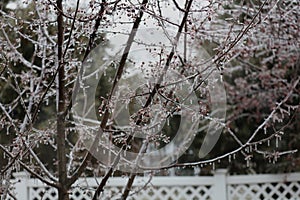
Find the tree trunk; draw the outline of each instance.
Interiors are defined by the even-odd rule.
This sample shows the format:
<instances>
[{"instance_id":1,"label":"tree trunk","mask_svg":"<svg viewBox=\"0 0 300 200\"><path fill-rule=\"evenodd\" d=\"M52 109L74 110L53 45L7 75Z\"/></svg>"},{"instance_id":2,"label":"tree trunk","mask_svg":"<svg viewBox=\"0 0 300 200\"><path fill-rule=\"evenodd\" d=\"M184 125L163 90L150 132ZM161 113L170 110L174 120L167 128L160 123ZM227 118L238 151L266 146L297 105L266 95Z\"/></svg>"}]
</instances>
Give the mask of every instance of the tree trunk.
<instances>
[{"instance_id":1,"label":"tree trunk","mask_svg":"<svg viewBox=\"0 0 300 200\"><path fill-rule=\"evenodd\" d=\"M67 200L69 199L68 195L68 191L69 187L67 183L67 170L66 165L67 161L66 158L65 135L65 120L64 113L66 105L66 100L65 93L66 95L65 82L65 74L63 54L64 29L63 14L62 16L63 9L62 4L62 0L57 0L58 15L57 20L58 28L58 32L57 34L58 38L57 42L58 48L58 87L58 99L57 122L57 154L58 166L59 187L58 192L59 200Z\"/></svg>"}]
</instances>

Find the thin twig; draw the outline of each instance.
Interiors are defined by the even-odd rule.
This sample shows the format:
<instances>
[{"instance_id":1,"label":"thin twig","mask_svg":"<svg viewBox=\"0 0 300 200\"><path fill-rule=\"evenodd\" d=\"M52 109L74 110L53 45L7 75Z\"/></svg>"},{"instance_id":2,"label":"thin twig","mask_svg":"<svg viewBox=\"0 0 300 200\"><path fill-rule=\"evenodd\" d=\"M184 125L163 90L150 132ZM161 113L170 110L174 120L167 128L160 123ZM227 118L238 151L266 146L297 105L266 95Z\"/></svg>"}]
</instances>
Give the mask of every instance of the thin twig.
<instances>
[{"instance_id":1,"label":"thin twig","mask_svg":"<svg viewBox=\"0 0 300 200\"><path fill-rule=\"evenodd\" d=\"M43 177L31 169L30 168L28 165L23 162L19 160L16 161L27 171L32 175L37 178L44 183L48 185L53 187L58 188L58 184L54 182L49 182L51 181L47 180ZM0 143L0 148L1 148L3 152L11 158L15 157L1 144Z\"/></svg>"}]
</instances>

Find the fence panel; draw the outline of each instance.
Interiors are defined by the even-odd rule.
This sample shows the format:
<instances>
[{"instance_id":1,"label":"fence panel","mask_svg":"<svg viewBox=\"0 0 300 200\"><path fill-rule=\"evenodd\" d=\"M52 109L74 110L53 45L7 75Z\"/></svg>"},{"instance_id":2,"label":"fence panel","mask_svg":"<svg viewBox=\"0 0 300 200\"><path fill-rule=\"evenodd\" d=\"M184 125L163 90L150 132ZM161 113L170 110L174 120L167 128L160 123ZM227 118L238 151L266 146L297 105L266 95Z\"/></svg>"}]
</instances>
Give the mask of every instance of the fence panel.
<instances>
[{"instance_id":1,"label":"fence panel","mask_svg":"<svg viewBox=\"0 0 300 200\"><path fill-rule=\"evenodd\" d=\"M276 199L285 200L287 199L292 200L290 199L296 200L300 199L300 173L293 173L289 174L267 175L254 175L232 176L227 176L227 183L228 199L233 200L250 200L254 199L257 200L264 199L262 200L269 199L269 200Z\"/></svg>"},{"instance_id":2,"label":"fence panel","mask_svg":"<svg viewBox=\"0 0 300 200\"><path fill-rule=\"evenodd\" d=\"M300 173L283 174L275 175L254 175L232 176L226 175L227 171L223 169L216 171L213 176L179 177L154 177L150 180L146 177L137 177L134 183L129 199L134 200L224 200L257 200L262 199L266 200L279 199L300 199ZM53 200L58 198L57 190L48 186L36 179L30 179L28 174L24 172L14 174L16 183L13 192L17 199L28 200ZM87 200L91 199L97 186L100 182L102 178L80 178L74 185L70 192L71 200ZM116 177L110 178L100 199L106 200L114 200L119 199L128 178Z\"/></svg>"}]
</instances>

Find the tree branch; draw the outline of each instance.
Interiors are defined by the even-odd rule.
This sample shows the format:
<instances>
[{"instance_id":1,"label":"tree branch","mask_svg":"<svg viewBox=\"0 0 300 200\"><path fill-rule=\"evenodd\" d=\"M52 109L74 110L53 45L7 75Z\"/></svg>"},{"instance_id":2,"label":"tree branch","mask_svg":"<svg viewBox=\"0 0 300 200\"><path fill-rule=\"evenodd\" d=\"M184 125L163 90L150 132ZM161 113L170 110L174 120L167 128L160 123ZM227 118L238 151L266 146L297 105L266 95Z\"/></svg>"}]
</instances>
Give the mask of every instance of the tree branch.
<instances>
[{"instance_id":1,"label":"tree branch","mask_svg":"<svg viewBox=\"0 0 300 200\"><path fill-rule=\"evenodd\" d=\"M134 41L134 38L139 27L145 9L148 2L148 0L143 0L138 14L131 31L121 58L118 69L115 76L108 100L109 101L123 73L124 68L132 45ZM121 153L123 152L125 148L122 148L117 157L119 159L115 159L115 162L113 166L111 166L109 170L105 175L97 189L94 195L93 200L96 200L101 194L106 183L108 179L111 175L114 170L114 168L119 161L120 157ZM101 128L104 129L106 125L109 115L108 109L106 109L101 122ZM127 141L132 139L132 137L128 137ZM96 142L93 143L96 144ZM98 136L99 138L99 133Z\"/></svg>"},{"instance_id":2,"label":"tree branch","mask_svg":"<svg viewBox=\"0 0 300 200\"><path fill-rule=\"evenodd\" d=\"M51 182L32 170L32 168L31 170L29 166L28 168L28 165L19 160L16 161L27 171L32 175L37 178L44 183L50 186L57 188L58 186L58 184L54 182ZM0 144L0 147L5 154L9 156L9 157L14 159L14 157L4 146Z\"/></svg>"},{"instance_id":3,"label":"tree branch","mask_svg":"<svg viewBox=\"0 0 300 200\"><path fill-rule=\"evenodd\" d=\"M230 156L235 154L247 147L253 144L252 141L260 130L270 121L278 109L290 98L293 93L293 91L297 86L300 80L300 78L298 78L292 85L291 89L290 90L283 100L278 103L277 104L277 105L268 116L255 130L249 139L239 147L236 149L220 156L206 160L194 162L186 163L176 163L163 167L158 168L152 167L148 167L138 166L142 169L147 170L160 170L172 168L177 167L185 167L198 166L202 164L206 164L214 162ZM289 152L296 152L293 150ZM283 152L284 155L287 152Z\"/></svg>"},{"instance_id":4,"label":"tree branch","mask_svg":"<svg viewBox=\"0 0 300 200\"><path fill-rule=\"evenodd\" d=\"M143 108L147 108L151 103L153 99L159 88L165 74L169 68L172 59L175 53L176 47L180 37L183 29L185 26L191 6L192 6L193 0L190 0L186 5L186 9L182 20L175 37L172 49L168 56L167 61L163 70L163 71L154 87L149 96L146 102L143 107ZM137 168L134 168L127 183L125 187L125 189L121 198L122 200L126 200L128 196L135 178L136 176L135 169ZM139 153L139 155L146 152L147 148L147 144L144 143ZM137 121L136 125L138 125L140 121ZM137 163L139 162L137 159Z\"/></svg>"}]
</instances>

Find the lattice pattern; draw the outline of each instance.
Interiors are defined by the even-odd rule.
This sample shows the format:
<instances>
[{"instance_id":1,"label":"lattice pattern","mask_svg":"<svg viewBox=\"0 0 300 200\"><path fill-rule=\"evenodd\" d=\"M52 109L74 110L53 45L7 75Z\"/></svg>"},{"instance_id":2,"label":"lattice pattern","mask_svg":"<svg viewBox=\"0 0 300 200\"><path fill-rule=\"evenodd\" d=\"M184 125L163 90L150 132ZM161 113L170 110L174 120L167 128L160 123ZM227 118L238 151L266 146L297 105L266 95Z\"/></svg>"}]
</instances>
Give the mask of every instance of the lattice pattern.
<instances>
[{"instance_id":1,"label":"lattice pattern","mask_svg":"<svg viewBox=\"0 0 300 200\"><path fill-rule=\"evenodd\" d=\"M70 200L88 200L92 199L95 189L96 188L81 188L77 187L72 189L72 193L70 198Z\"/></svg>"},{"instance_id":2,"label":"lattice pattern","mask_svg":"<svg viewBox=\"0 0 300 200\"><path fill-rule=\"evenodd\" d=\"M211 200L211 186L192 186L180 187L176 186L172 187L167 187L161 186L159 187L149 187L145 189L137 188L139 187L134 187L128 200L163 200L161 199L168 200ZM122 193L123 187L106 187L103 194L100 199L107 200L115 200L119 199ZM81 193L80 195L78 194L75 199L81 200L86 199L90 199L91 192L87 197L86 195ZM80 193L80 189L78 192ZM73 193L74 195L74 190Z\"/></svg>"},{"instance_id":3,"label":"lattice pattern","mask_svg":"<svg viewBox=\"0 0 300 200\"><path fill-rule=\"evenodd\" d=\"M29 199L32 200L41 200L39 199L47 200L51 200L58 199L58 194L56 189L55 188L45 187L31 187L29 193ZM73 188L71 192L72 192L70 196L70 200L88 200L92 198L94 191L93 189L92 191L89 189L80 188L76 187L78 188Z\"/></svg>"},{"instance_id":4,"label":"lattice pattern","mask_svg":"<svg viewBox=\"0 0 300 200\"><path fill-rule=\"evenodd\" d=\"M100 199L109 200L115 200L120 199L122 192L123 188L121 187L105 187L104 192Z\"/></svg>"},{"instance_id":5,"label":"lattice pattern","mask_svg":"<svg viewBox=\"0 0 300 200\"><path fill-rule=\"evenodd\" d=\"M139 190L139 188L134 188L133 192L134 191L139 191L138 193L134 195L132 199L135 200L139 200L143 199L148 200L162 200L160 199L169 200L207 200L211 199L211 186L182 186L184 187L177 186L169 187L165 186L161 186L159 187L150 187L144 190Z\"/></svg>"},{"instance_id":6,"label":"lattice pattern","mask_svg":"<svg viewBox=\"0 0 300 200\"><path fill-rule=\"evenodd\" d=\"M49 200L58 199L58 197L57 190L55 188L47 187L32 187L30 188L29 189L29 199L32 200L38 200L42 199L45 200Z\"/></svg>"},{"instance_id":7,"label":"lattice pattern","mask_svg":"<svg viewBox=\"0 0 300 200\"><path fill-rule=\"evenodd\" d=\"M249 184L229 185L228 188L228 199L233 200L250 200L254 199L269 200L278 199L283 200L287 199L292 200L290 199L296 200L300 199L300 182L287 182L285 183L273 183L253 184Z\"/></svg>"},{"instance_id":8,"label":"lattice pattern","mask_svg":"<svg viewBox=\"0 0 300 200\"><path fill-rule=\"evenodd\" d=\"M137 179L128 199L131 200L216 200L222 199L233 200L287 200L300 200L300 173L296 173L276 175L261 175L229 176L222 171L214 176L200 177L154 177L149 184L145 186L148 179L141 178ZM14 188L12 188L11 193L17 195L17 199L32 200L53 200L58 199L57 189L48 187L37 179L31 179L28 177L15 182ZM70 192L70 200L90 200L94 194L95 190L99 183L95 178L86 178L78 180ZM101 200L115 200L120 199L123 190L126 183L126 179L119 177L112 177L104 189Z\"/></svg>"}]
</instances>

